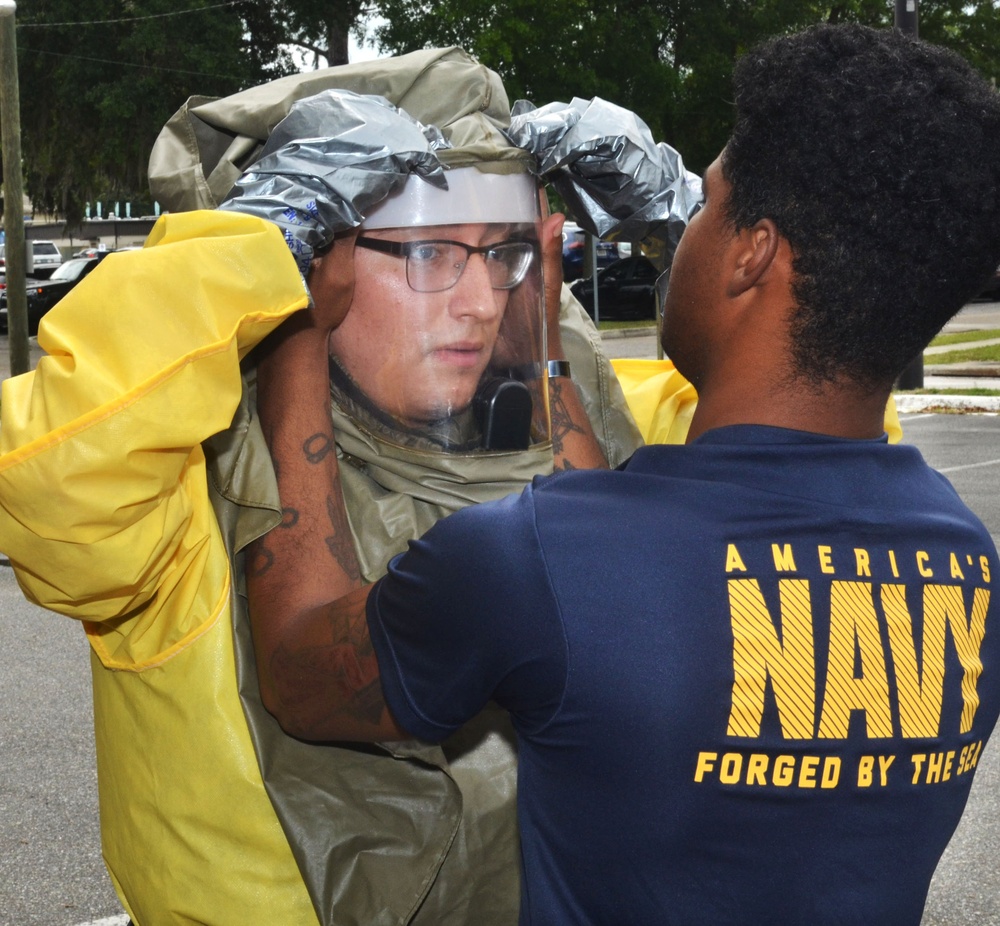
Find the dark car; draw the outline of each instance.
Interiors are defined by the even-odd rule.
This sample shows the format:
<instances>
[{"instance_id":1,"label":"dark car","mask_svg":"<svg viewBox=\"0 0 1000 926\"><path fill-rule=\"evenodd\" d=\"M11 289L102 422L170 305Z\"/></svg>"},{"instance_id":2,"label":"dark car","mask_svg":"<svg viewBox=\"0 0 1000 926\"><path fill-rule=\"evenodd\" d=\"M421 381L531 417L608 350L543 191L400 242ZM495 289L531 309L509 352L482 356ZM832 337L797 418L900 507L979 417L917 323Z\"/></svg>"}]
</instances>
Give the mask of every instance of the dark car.
<instances>
[{"instance_id":1,"label":"dark car","mask_svg":"<svg viewBox=\"0 0 1000 926\"><path fill-rule=\"evenodd\" d=\"M585 232L577 226L566 224L563 231L563 273L566 283L581 278L587 265L587 237ZM597 268L601 269L608 266L620 257L618 247L615 243L596 239L595 243Z\"/></svg>"},{"instance_id":2,"label":"dark car","mask_svg":"<svg viewBox=\"0 0 1000 926\"><path fill-rule=\"evenodd\" d=\"M655 283L660 273L649 259L641 255L637 255L616 261L598 273L598 316L600 320L655 319ZM581 303L590 316L594 317L593 295L594 289L592 277L578 281L571 286L572 293Z\"/></svg>"},{"instance_id":3,"label":"dark car","mask_svg":"<svg viewBox=\"0 0 1000 926\"><path fill-rule=\"evenodd\" d=\"M976 298L993 301L1000 300L1000 266L994 272L990 280L977 296Z\"/></svg>"},{"instance_id":4,"label":"dark car","mask_svg":"<svg viewBox=\"0 0 1000 926\"><path fill-rule=\"evenodd\" d=\"M27 288L28 335L36 335L41 317L99 264L110 252L105 252L90 258L73 258L61 264L47 281L29 280ZM0 332L6 332L8 327L6 289L0 292Z\"/></svg>"}]
</instances>

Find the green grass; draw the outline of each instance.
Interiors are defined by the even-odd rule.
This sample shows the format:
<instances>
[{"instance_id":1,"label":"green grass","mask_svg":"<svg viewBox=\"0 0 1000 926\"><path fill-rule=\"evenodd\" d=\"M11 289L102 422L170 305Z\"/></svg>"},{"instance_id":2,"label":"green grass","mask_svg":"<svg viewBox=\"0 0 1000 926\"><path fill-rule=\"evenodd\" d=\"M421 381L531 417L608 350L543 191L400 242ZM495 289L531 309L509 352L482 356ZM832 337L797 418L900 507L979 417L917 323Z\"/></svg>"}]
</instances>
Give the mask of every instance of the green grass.
<instances>
[{"instance_id":1,"label":"green grass","mask_svg":"<svg viewBox=\"0 0 1000 926\"><path fill-rule=\"evenodd\" d=\"M983 329L978 330L963 332L943 334L934 338L929 346L933 347L959 343L969 343L981 340L1000 338L1000 329Z\"/></svg>"},{"instance_id":2,"label":"green grass","mask_svg":"<svg viewBox=\"0 0 1000 926\"><path fill-rule=\"evenodd\" d=\"M951 351L940 354L924 355L924 366L946 364L963 363L973 361L1000 361L1000 345L990 345L982 347Z\"/></svg>"},{"instance_id":3,"label":"green grass","mask_svg":"<svg viewBox=\"0 0 1000 926\"><path fill-rule=\"evenodd\" d=\"M600 331L636 328L649 328L655 330L656 324L656 320L637 320L635 321L600 321L597 327Z\"/></svg>"}]
</instances>

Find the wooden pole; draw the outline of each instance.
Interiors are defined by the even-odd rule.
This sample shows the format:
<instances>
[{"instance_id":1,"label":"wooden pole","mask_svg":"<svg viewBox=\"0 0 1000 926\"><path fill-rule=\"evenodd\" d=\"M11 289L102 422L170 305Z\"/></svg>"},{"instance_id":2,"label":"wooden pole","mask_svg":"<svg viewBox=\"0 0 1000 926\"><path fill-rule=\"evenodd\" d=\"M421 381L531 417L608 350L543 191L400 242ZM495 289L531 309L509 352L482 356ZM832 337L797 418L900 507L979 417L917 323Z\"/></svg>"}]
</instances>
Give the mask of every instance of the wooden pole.
<instances>
[{"instance_id":1,"label":"wooden pole","mask_svg":"<svg viewBox=\"0 0 1000 926\"><path fill-rule=\"evenodd\" d=\"M4 204L5 262L10 368L13 375L27 372L30 366L28 336L26 282L26 253L23 214L23 187L20 142L19 98L15 27L16 3L12 0L0 0L0 118L4 171Z\"/></svg>"}]
</instances>

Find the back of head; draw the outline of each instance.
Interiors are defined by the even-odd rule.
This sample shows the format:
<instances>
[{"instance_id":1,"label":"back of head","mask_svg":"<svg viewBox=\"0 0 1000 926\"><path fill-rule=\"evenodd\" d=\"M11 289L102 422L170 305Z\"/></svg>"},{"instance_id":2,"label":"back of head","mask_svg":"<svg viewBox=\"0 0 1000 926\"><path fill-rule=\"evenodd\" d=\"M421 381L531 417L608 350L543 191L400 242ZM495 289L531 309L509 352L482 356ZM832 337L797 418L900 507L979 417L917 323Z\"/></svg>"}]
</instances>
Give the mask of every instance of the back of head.
<instances>
[{"instance_id":1,"label":"back of head","mask_svg":"<svg viewBox=\"0 0 1000 926\"><path fill-rule=\"evenodd\" d=\"M723 157L723 173L731 185L729 215L738 229L766 217L772 219L793 248L797 311L791 328L798 374L817 384L845 376L869 387L891 382L983 284L1000 259L1000 96L956 54L891 31L851 26L817 26L796 35L772 40L745 54L735 68L736 125Z\"/></svg>"}]
</instances>

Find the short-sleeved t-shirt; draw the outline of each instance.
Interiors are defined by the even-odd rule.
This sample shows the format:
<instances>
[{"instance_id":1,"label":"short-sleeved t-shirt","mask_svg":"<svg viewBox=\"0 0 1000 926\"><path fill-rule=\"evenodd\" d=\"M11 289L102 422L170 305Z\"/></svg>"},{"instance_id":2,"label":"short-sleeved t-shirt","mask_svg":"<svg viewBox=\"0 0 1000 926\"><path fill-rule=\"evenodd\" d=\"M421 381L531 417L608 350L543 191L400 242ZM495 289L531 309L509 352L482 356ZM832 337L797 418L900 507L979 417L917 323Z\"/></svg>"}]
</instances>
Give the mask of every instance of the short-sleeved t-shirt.
<instances>
[{"instance_id":1,"label":"short-sleeved t-shirt","mask_svg":"<svg viewBox=\"0 0 1000 926\"><path fill-rule=\"evenodd\" d=\"M369 597L368 620L389 707L404 729L427 740L443 739L492 699L509 710L519 737L519 811L523 855L522 923L776 924L918 926L932 872L961 815L978 759L1000 711L1000 627L991 587L999 565L991 537L942 476L929 469L915 448L756 426L733 426L709 432L687 447L644 447L619 472L574 472L537 481L520 496L463 510L440 523L396 560Z\"/></svg>"}]
</instances>

